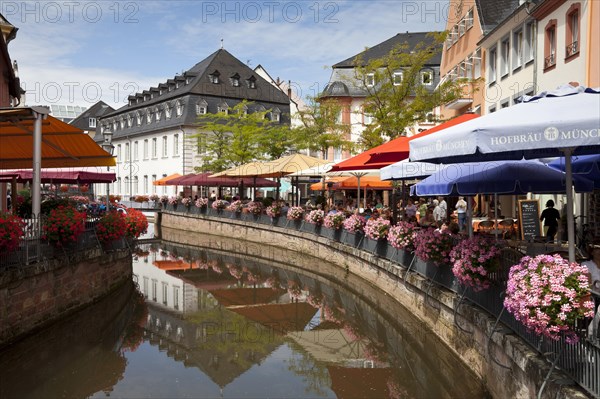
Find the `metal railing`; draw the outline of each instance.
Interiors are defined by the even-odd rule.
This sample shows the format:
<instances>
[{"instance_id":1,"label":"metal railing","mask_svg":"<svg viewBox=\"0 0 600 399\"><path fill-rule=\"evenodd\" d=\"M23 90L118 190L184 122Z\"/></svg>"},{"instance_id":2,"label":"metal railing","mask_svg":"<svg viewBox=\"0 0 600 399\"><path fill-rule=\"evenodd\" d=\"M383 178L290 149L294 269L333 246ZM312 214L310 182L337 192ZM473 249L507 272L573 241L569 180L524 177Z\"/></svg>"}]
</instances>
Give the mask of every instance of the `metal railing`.
<instances>
[{"instance_id":1,"label":"metal railing","mask_svg":"<svg viewBox=\"0 0 600 399\"><path fill-rule=\"evenodd\" d=\"M597 329L593 337L587 336L587 326L582 325L578 330L581 340L575 344L569 344L563 339L555 341L538 336L527 330L525 326L504 309L504 293L510 267L518 262L524 254L516 248L506 247L502 249L500 269L492 274L492 286L484 291L476 292L461 286L449 267L439 266L429 262L425 262L404 251L395 249L387 242L370 240L363 235L350 233L344 230L332 230L322 226L318 226L302 221L291 221L282 216L278 218L271 218L265 215L254 215L246 213L235 213L228 211L218 211L209 207L205 208L166 205L164 211L186 214L203 215L225 219L235 219L310 233L336 241L392 261L402 273L398 272L392 273L402 280L412 271L430 280L430 288L434 285L443 287L456 293L459 297L455 307L455 321L462 331L470 332L461 325L460 305L467 300L496 318L496 324L488 339L488 350L494 334L501 331L506 332L507 328L526 342L553 366L559 368L589 393L600 398L600 346ZM546 378L542 388L550 377L551 371ZM492 357L495 362L502 366L507 367L503 365ZM429 289L425 295L428 301ZM498 328L501 322L504 328Z\"/></svg>"},{"instance_id":2,"label":"metal railing","mask_svg":"<svg viewBox=\"0 0 600 399\"><path fill-rule=\"evenodd\" d=\"M29 218L23 219L24 222L23 233L17 249L8 253L0 253L0 271L12 269L20 269L40 262L72 255L78 252L100 249L104 251L129 248L128 242L124 239L112 243L108 246L102 246L97 237L95 228L99 218L88 218L85 222L85 230L77 239L77 241L59 246L52 243L44 238L44 228L46 217L41 216L36 218Z\"/></svg>"}]
</instances>

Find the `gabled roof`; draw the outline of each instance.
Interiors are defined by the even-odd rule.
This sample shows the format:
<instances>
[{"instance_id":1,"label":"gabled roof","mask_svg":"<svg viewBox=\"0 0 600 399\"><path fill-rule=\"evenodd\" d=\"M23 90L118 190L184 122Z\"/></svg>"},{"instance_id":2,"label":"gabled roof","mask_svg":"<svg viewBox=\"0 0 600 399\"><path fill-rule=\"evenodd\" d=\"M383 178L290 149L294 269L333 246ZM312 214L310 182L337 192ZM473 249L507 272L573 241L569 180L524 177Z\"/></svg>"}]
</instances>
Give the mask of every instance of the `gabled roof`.
<instances>
[{"instance_id":1,"label":"gabled roof","mask_svg":"<svg viewBox=\"0 0 600 399\"><path fill-rule=\"evenodd\" d=\"M167 84L173 84L179 80L179 87L148 100L135 104L124 106L105 116L113 116L128 111L146 107L190 94L205 95L236 99L246 99L250 101L264 101L289 105L289 100L286 94L274 87L249 67L237 59L225 49L219 49L182 74L167 80ZM234 87L228 79L237 73L240 77L241 83L238 87ZM151 88L128 98L132 99L141 97L145 94L149 95L152 91L157 92L159 88ZM209 76L216 73L220 76L218 85L210 81ZM245 81L255 80L256 88L249 88ZM164 87L164 83L158 85ZM190 82L185 84L186 80Z\"/></svg>"},{"instance_id":2,"label":"gabled roof","mask_svg":"<svg viewBox=\"0 0 600 399\"><path fill-rule=\"evenodd\" d=\"M70 124L83 130L89 130L89 118L94 118L98 119L104 115L114 111L114 108L102 101L98 101L98 102L71 121Z\"/></svg>"},{"instance_id":3,"label":"gabled roof","mask_svg":"<svg viewBox=\"0 0 600 399\"><path fill-rule=\"evenodd\" d=\"M405 44L412 50L421 42L428 43L432 43L433 39L429 32L409 32L405 33L400 33L385 41L367 49L364 51L334 65L333 68L352 68L356 66L356 57L361 56L363 64L365 64L372 60L380 59L388 54L394 47ZM428 63L430 65L439 65L441 61L441 53L437 53Z\"/></svg>"},{"instance_id":4,"label":"gabled roof","mask_svg":"<svg viewBox=\"0 0 600 399\"><path fill-rule=\"evenodd\" d=\"M515 10L519 7L519 0L475 0L481 26L484 34L486 34L495 28L499 24L505 20Z\"/></svg>"}]
</instances>

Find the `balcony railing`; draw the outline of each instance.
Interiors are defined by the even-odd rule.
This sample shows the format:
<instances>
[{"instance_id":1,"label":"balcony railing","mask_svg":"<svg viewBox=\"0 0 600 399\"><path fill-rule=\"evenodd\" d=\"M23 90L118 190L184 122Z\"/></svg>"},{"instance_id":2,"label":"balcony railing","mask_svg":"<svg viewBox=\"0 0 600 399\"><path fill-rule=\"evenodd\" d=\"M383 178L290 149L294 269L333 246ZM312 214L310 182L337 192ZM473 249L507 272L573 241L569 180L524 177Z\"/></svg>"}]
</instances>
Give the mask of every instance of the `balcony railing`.
<instances>
[{"instance_id":1,"label":"balcony railing","mask_svg":"<svg viewBox=\"0 0 600 399\"><path fill-rule=\"evenodd\" d=\"M544 69L547 69L556 65L556 58L555 54L551 54L551 55L545 58L544 61Z\"/></svg>"},{"instance_id":2,"label":"balcony railing","mask_svg":"<svg viewBox=\"0 0 600 399\"><path fill-rule=\"evenodd\" d=\"M579 51L578 41L574 41L574 42L566 46L565 55L566 53L566 58L570 57L578 53Z\"/></svg>"},{"instance_id":3,"label":"balcony railing","mask_svg":"<svg viewBox=\"0 0 600 399\"><path fill-rule=\"evenodd\" d=\"M529 344L531 348L547 359L549 363L553 363L582 387L595 397L600 397L600 342L597 329L593 332L591 337L587 335L587 326L580 326L577 330L581 338L577 344L569 344L563 339L556 341L545 339L530 332L509 313L504 310L504 294L509 271L512 265L517 264L524 253L515 248L505 247L502 251L501 268L492 275L493 284L487 291L475 292L460 285L449 267L440 267L432 263L425 262L417 258L413 260L414 254L393 248L388 242L373 241L360 234L349 233L344 230L332 230L322 226L313 225L303 221L291 221L282 216L278 218L271 218L265 215L255 215L244 213L235 213L225 210L217 211L209 207L201 209L194 206L188 207L180 205L176 206L168 205L166 211L186 214L203 215L220 218L225 222L233 219L310 233L366 251L392 262L394 267L382 271L402 280L411 271L428 279L433 283L456 293L460 298L455 312L460 317L460 302L467 300L487 312ZM488 336L488 343L493 336ZM459 322L455 316L455 320L460 327ZM410 264L409 270L405 267Z\"/></svg>"}]
</instances>

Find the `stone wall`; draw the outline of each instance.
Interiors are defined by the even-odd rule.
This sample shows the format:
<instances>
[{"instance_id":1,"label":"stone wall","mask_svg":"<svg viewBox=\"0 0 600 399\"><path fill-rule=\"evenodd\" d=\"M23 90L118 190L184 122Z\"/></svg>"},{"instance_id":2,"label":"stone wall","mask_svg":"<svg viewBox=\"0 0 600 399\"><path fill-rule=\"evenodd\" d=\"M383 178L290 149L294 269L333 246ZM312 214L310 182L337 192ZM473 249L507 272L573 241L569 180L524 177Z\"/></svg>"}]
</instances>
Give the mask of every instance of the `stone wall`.
<instances>
[{"instance_id":1,"label":"stone wall","mask_svg":"<svg viewBox=\"0 0 600 399\"><path fill-rule=\"evenodd\" d=\"M132 278L132 259L129 250L104 253L98 248L97 250L77 252L59 259L54 259L20 268L3 272L0 276L0 347L10 344L24 335L37 330L97 300Z\"/></svg>"},{"instance_id":2,"label":"stone wall","mask_svg":"<svg viewBox=\"0 0 600 399\"><path fill-rule=\"evenodd\" d=\"M161 230L169 235L163 238L183 244L209 246L216 249L241 253L267 259L278 259L295 266L301 266L301 258L306 254L326 260L340 267L340 272L355 276L369 283L371 287L382 291L401 304L443 342L483 381L494 398L535 398L550 368L550 364L540 357L515 335L504 331L494 333L488 346L488 339L495 321L491 316L477 308L467 305L461 305L460 327L455 323L454 308L458 300L456 293L437 287L430 289L428 280L417 274L410 274L405 282L400 280L406 268L374 255L331 240L308 233L237 220L206 217L207 216L163 212L159 218ZM564 386L554 381L567 377L554 370L553 377L546 384L543 397L553 398L558 397L581 398L589 397L582 390L572 386ZM211 239L209 235L229 238L223 240ZM369 291L360 293L368 297Z\"/></svg>"}]
</instances>

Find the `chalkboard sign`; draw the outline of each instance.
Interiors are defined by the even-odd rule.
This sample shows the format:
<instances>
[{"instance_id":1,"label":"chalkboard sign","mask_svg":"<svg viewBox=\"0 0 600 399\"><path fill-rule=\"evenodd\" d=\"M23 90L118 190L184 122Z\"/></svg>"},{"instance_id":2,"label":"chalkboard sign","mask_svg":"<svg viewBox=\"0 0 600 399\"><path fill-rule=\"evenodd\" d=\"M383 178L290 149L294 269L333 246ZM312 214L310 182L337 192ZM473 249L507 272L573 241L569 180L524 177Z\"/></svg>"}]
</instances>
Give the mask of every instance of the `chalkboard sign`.
<instances>
[{"instance_id":1,"label":"chalkboard sign","mask_svg":"<svg viewBox=\"0 0 600 399\"><path fill-rule=\"evenodd\" d=\"M539 200L519 200L519 219L521 235L521 239L525 240L534 239L541 236L540 217L540 205Z\"/></svg>"}]
</instances>

